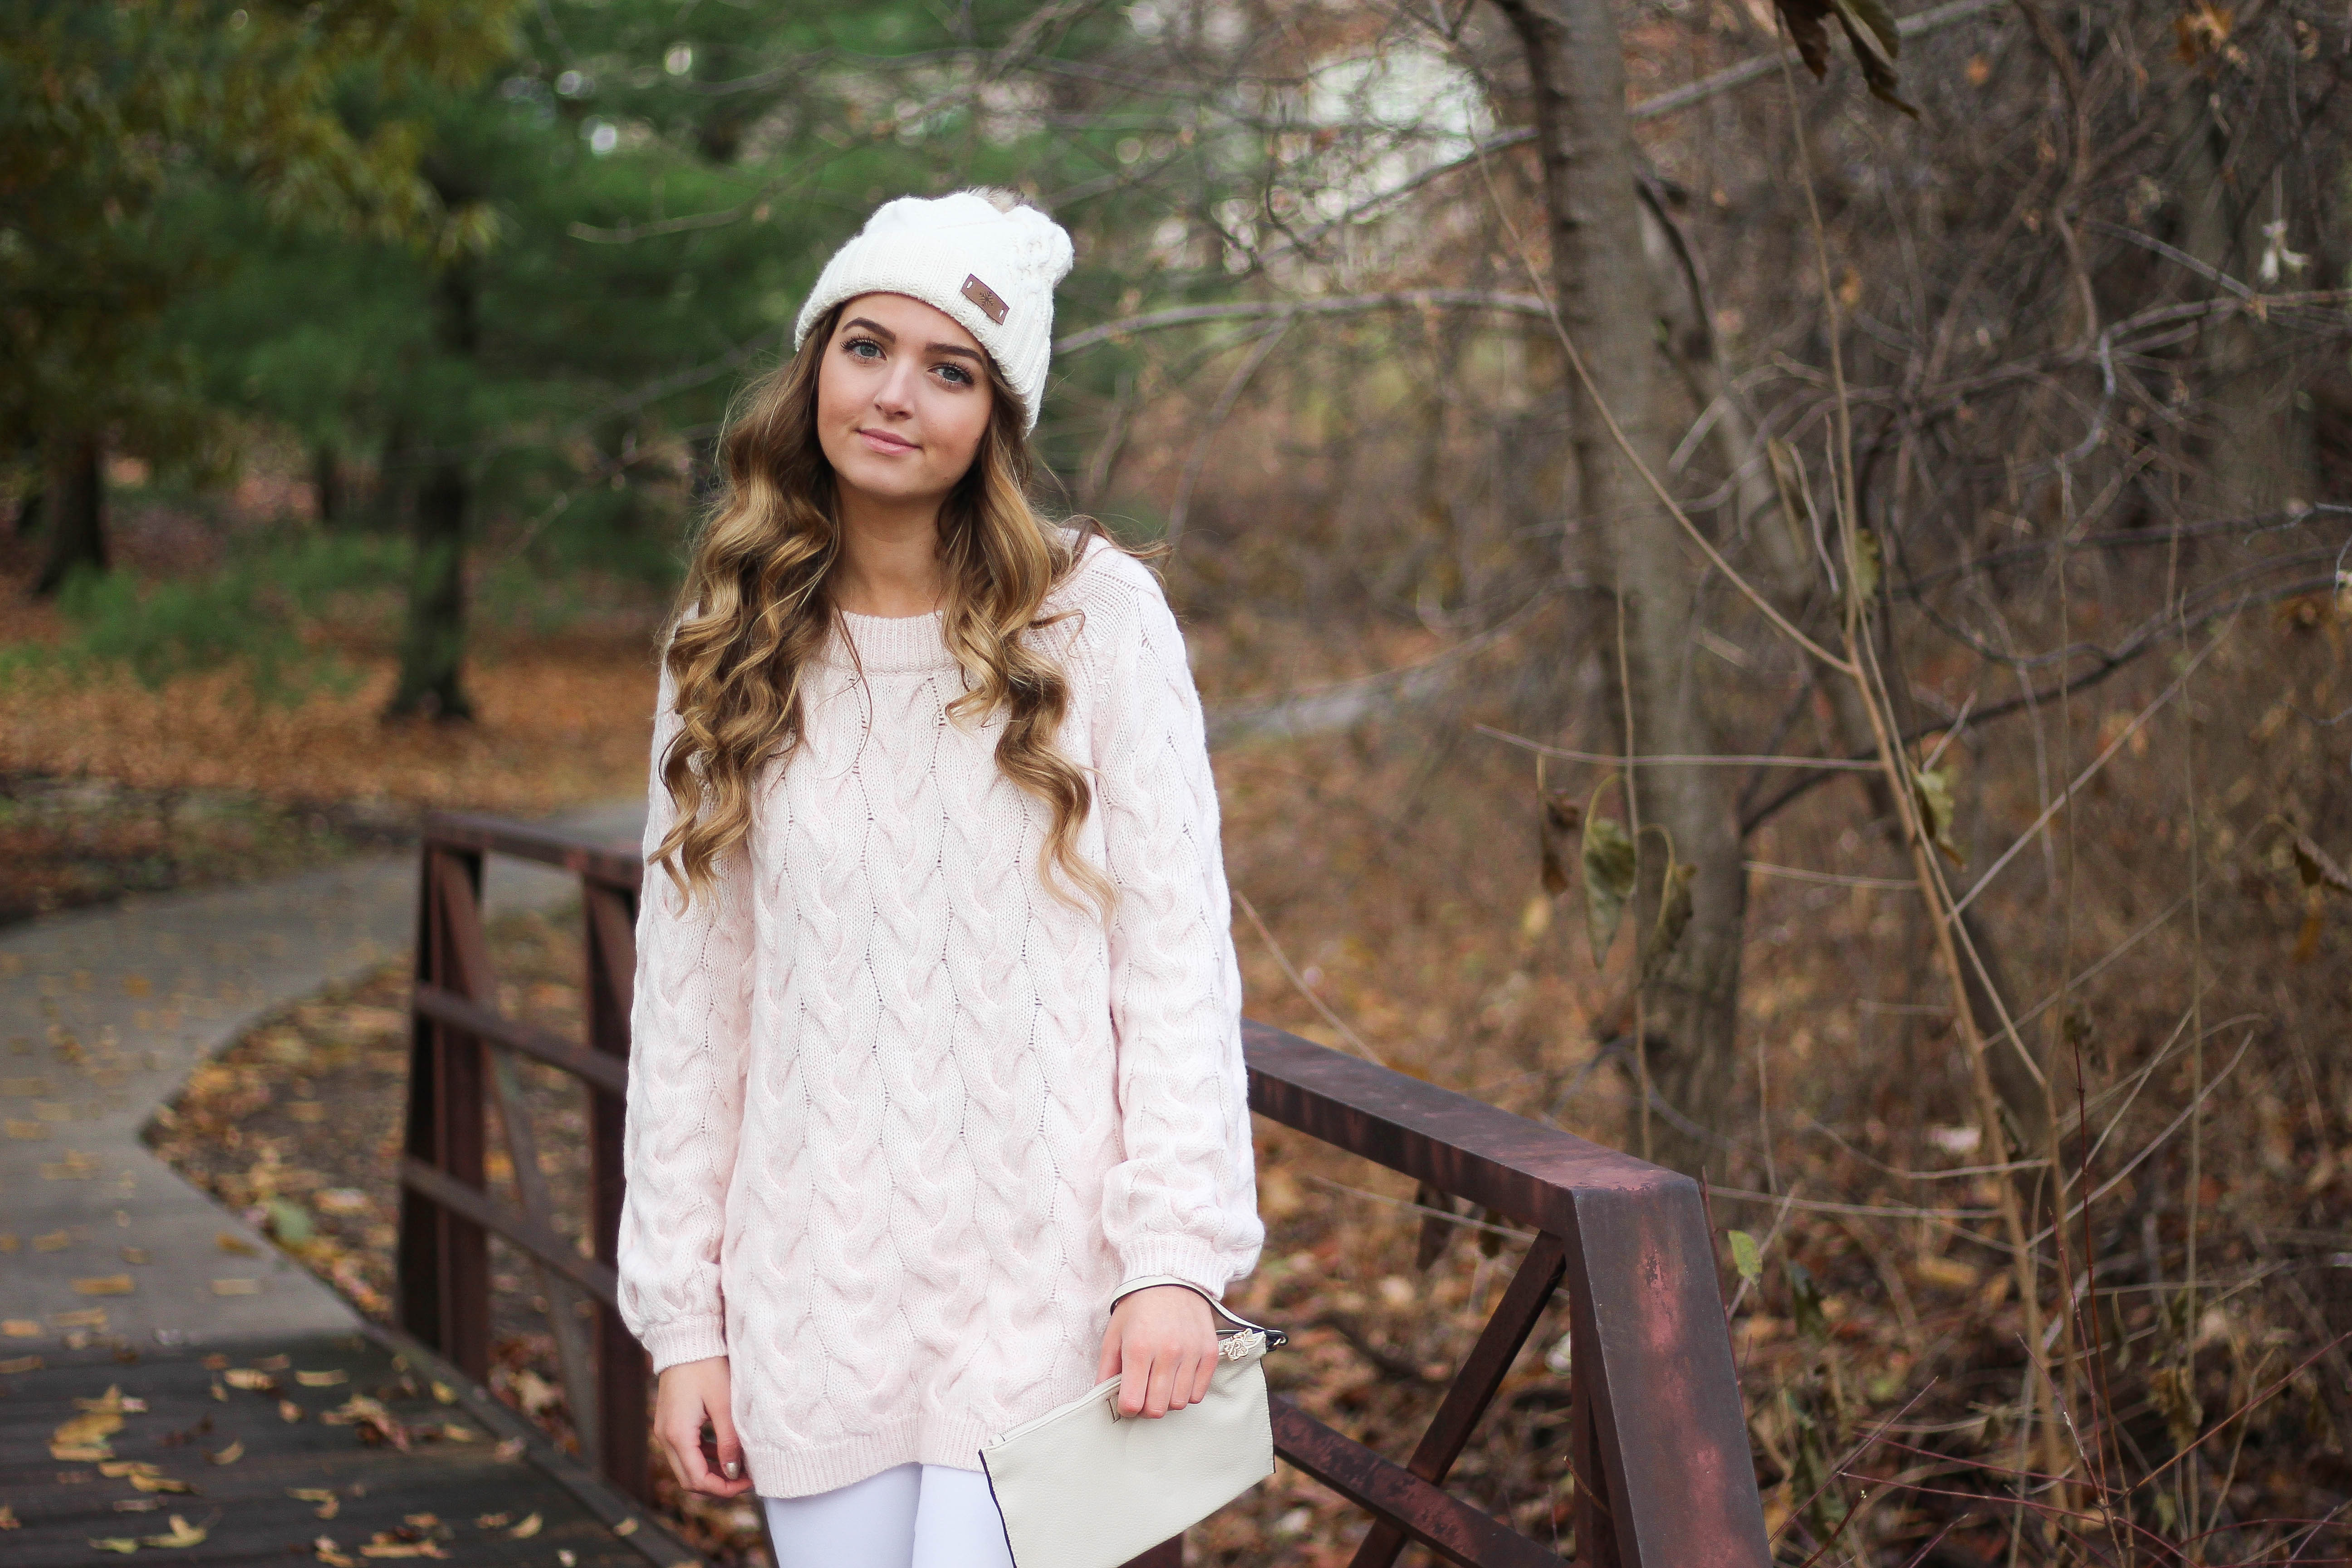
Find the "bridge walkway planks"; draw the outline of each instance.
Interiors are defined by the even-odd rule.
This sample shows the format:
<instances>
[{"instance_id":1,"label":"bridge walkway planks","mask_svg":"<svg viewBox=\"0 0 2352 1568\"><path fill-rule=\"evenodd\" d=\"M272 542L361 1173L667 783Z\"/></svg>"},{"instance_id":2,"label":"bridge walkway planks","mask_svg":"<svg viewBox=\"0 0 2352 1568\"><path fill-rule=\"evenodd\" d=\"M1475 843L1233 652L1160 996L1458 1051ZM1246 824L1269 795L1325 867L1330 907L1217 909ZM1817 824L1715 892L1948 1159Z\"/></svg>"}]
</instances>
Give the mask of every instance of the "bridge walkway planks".
<instances>
[{"instance_id":1,"label":"bridge walkway planks","mask_svg":"<svg viewBox=\"0 0 2352 1568\"><path fill-rule=\"evenodd\" d=\"M407 1561L449 1563L449 1568L667 1568L697 1561L684 1544L478 1389L452 1385L446 1363L371 1333L341 1332L126 1353L96 1347L46 1355L37 1369L0 1376L0 1498L16 1525L0 1532L0 1560L12 1568L82 1568L125 1560L95 1542L140 1542L129 1562L166 1565L351 1563L365 1568ZM112 1458L57 1457L58 1426L83 1413L77 1401L104 1401L110 1387L130 1405L104 1442ZM384 1439L382 1426L325 1421L357 1394L377 1401L408 1440L406 1451ZM127 1462L144 1465L193 1492L142 1491L131 1475L104 1473ZM171 1532L175 1513L205 1539L184 1547L142 1543ZM230 1385L230 1370L263 1371L278 1386L263 1391ZM317 1517L328 1504L289 1495L296 1489L333 1493L332 1518ZM242 1449L230 1464L213 1460L235 1443ZM289 1402L300 1418L287 1420L279 1402ZM454 1399L436 1397L436 1378Z\"/></svg>"}]
</instances>

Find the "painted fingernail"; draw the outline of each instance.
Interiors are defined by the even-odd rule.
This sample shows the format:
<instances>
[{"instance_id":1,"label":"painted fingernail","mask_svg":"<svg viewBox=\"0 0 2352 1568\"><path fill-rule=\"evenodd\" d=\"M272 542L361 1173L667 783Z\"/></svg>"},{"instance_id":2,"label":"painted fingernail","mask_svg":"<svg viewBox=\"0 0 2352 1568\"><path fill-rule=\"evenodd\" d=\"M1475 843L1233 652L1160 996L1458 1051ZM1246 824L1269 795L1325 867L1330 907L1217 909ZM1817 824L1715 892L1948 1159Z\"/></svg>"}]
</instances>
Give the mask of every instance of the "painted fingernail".
<instances>
[{"instance_id":1,"label":"painted fingernail","mask_svg":"<svg viewBox=\"0 0 2352 1568\"><path fill-rule=\"evenodd\" d=\"M726 1479L731 1480L739 1478L740 1468L739 1462L732 1460L723 1462L722 1468Z\"/></svg>"}]
</instances>

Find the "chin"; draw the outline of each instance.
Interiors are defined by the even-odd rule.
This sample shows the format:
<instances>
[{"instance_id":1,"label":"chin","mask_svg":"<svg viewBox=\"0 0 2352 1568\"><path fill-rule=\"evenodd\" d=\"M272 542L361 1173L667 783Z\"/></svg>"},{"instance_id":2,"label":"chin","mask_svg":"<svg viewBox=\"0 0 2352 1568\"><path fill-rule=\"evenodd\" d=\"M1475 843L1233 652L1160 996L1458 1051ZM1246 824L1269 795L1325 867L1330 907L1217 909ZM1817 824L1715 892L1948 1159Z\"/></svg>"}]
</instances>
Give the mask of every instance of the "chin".
<instances>
[{"instance_id":1,"label":"chin","mask_svg":"<svg viewBox=\"0 0 2352 1568\"><path fill-rule=\"evenodd\" d=\"M883 501L897 503L916 501L935 494L931 488L919 482L918 476L884 463L854 462L835 465L837 481L845 488Z\"/></svg>"}]
</instances>

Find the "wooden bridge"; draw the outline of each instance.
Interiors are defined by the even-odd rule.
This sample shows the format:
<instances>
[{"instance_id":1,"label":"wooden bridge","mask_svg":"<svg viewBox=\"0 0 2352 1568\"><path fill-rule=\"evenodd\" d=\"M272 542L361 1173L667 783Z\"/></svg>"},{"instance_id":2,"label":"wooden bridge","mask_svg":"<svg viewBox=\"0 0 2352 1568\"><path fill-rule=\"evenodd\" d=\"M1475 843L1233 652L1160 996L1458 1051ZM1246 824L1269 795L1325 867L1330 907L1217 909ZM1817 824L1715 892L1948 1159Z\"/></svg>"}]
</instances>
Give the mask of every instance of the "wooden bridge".
<instances>
[{"instance_id":1,"label":"wooden bridge","mask_svg":"<svg viewBox=\"0 0 2352 1568\"><path fill-rule=\"evenodd\" d=\"M1244 1023L1252 1109L1263 1116L1535 1229L1537 1235L1413 1450L1401 1462L1365 1447L1277 1396L1274 1414L1278 1455L1373 1516L1354 1568L1387 1568L1410 1541L1464 1568L1560 1568L1559 1555L1447 1492L1444 1479L1555 1291L1566 1291L1570 1313L1574 1531L1580 1560L1592 1568L1767 1568L1770 1561L1711 1246L1696 1186L1689 1178L1260 1024ZM648 1364L614 1309L614 1252L622 1194L621 1148L636 906L644 870L635 848L581 841L485 816L436 814L424 841L402 1233L400 1312L406 1331L478 1381L487 1373L489 1340L488 1236L496 1234L534 1258L555 1288L594 1302L589 1332L572 1310L551 1310L566 1387L592 1461L621 1494L648 1496ZM484 858L504 854L563 868L579 877L584 915L588 1039L570 1041L498 1013L479 905ZM518 1055L570 1071L590 1089L590 1258L582 1257L552 1214L511 1065ZM498 1100L520 1206L492 1197L486 1178L487 1104ZM1150 1568L1177 1568L1182 1542L1171 1541L1138 1561Z\"/></svg>"},{"instance_id":2,"label":"wooden bridge","mask_svg":"<svg viewBox=\"0 0 2352 1568\"><path fill-rule=\"evenodd\" d=\"M282 1325L275 1339L186 1344L161 1327L152 1348L118 1336L0 1364L0 1562L37 1568L136 1555L208 1563L317 1562L345 1568L408 1556L588 1568L677 1568L693 1555L649 1510L648 1364L614 1310L614 1263L639 858L635 849L482 817L444 814L428 819L417 905L396 1330ZM1416 1445L1400 1458L1379 1454L1276 1397L1276 1451L1372 1517L1353 1563L1386 1568L1411 1542L1463 1568L1559 1568L1556 1553L1452 1494L1445 1480L1548 1303L1566 1292L1571 1355L1570 1450L1577 1556L1595 1568L1768 1568L1769 1560L1708 1234L1689 1179L1254 1022L1244 1026L1252 1105L1259 1114L1531 1228L1536 1236ZM565 869L579 880L584 914L588 1037L572 1041L499 1013L479 900L486 857L497 853ZM583 1465L484 1390L490 1357L490 1236L517 1247L538 1266ZM516 1067L522 1058L564 1068L589 1091L588 1212L566 1224L544 1183ZM494 1102L512 1181L493 1185L487 1141ZM1149 1568L1177 1568L1183 1545L1171 1541L1139 1560Z\"/></svg>"}]
</instances>

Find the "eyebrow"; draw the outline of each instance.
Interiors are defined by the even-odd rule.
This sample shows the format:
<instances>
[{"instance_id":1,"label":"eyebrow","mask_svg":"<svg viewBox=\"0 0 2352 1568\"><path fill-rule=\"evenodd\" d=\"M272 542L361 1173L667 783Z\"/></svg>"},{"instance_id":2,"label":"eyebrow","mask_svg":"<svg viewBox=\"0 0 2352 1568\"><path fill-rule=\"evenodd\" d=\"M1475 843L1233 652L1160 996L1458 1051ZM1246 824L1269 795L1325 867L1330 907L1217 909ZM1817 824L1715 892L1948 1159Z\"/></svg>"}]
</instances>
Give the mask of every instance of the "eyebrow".
<instances>
[{"instance_id":1,"label":"eyebrow","mask_svg":"<svg viewBox=\"0 0 2352 1568\"><path fill-rule=\"evenodd\" d=\"M956 355L979 363L982 356L974 351L952 344L941 342L926 344L926 351L932 353ZM844 327L861 326L874 332L887 342L893 343L897 342L897 334L879 323L866 318L853 318Z\"/></svg>"}]
</instances>

